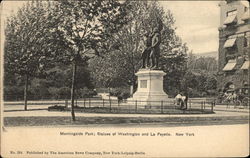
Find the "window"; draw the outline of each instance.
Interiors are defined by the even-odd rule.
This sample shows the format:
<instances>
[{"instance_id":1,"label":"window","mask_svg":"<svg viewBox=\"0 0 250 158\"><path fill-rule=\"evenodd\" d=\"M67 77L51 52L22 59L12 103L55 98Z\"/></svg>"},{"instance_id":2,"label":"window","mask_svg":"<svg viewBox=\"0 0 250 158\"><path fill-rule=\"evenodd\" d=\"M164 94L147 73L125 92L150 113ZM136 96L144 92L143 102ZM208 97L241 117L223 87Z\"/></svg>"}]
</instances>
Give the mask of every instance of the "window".
<instances>
[{"instance_id":1,"label":"window","mask_svg":"<svg viewBox=\"0 0 250 158\"><path fill-rule=\"evenodd\" d=\"M237 10L231 10L233 11L228 11L227 13L227 17L230 16L236 15L237 14Z\"/></svg>"}]
</instances>

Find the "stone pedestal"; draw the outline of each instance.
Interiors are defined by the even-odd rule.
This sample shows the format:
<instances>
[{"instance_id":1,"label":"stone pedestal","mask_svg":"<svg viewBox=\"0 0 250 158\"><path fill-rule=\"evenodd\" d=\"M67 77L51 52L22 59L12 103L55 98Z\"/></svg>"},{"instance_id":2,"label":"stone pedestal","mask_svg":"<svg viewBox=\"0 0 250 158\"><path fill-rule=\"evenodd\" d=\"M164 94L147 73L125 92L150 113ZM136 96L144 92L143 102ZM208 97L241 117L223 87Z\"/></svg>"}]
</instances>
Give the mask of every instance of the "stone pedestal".
<instances>
[{"instance_id":1,"label":"stone pedestal","mask_svg":"<svg viewBox=\"0 0 250 158\"><path fill-rule=\"evenodd\" d=\"M159 105L161 101L168 101L168 96L163 90L163 77L166 73L160 70L154 70L144 69L140 69L136 74L137 77L138 75L138 86L137 90L134 94L133 97L128 99L128 101L138 101L138 104L143 105Z\"/></svg>"}]
</instances>

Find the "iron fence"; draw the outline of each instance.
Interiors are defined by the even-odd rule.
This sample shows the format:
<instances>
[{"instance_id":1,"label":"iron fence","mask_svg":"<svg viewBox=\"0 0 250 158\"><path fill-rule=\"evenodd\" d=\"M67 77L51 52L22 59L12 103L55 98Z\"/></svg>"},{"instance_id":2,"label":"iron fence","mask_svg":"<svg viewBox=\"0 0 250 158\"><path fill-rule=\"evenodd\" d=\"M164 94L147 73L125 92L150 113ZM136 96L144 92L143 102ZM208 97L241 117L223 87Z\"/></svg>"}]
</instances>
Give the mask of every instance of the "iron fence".
<instances>
[{"instance_id":1,"label":"iron fence","mask_svg":"<svg viewBox=\"0 0 250 158\"><path fill-rule=\"evenodd\" d=\"M75 109L84 112L93 112L122 113L148 113L169 114L175 114L185 113L189 114L202 113L213 113L214 106L213 102L209 102L204 100L194 100L190 99L186 105L182 107L179 105L177 103L174 99L170 99L167 101L152 101L130 100L117 100L107 99L87 98L83 98L85 99L80 99L76 100L75 105ZM70 106L70 105L67 100L66 102L65 100L65 106Z\"/></svg>"},{"instance_id":2,"label":"iron fence","mask_svg":"<svg viewBox=\"0 0 250 158\"><path fill-rule=\"evenodd\" d=\"M213 100L201 99L190 98L183 108L178 104L174 98L170 98L166 101L152 101L130 100L107 99L97 98L81 98L75 100L75 111L87 112L106 113L144 113L167 114L178 114L183 113L190 114L209 113L213 113L215 104ZM57 106L66 107L64 108L70 111L71 101L68 97L64 99L40 100L29 100L27 105L42 106L40 107L47 106L51 106L58 105ZM23 105L23 101L14 101L12 102L5 102L5 105Z\"/></svg>"}]
</instances>

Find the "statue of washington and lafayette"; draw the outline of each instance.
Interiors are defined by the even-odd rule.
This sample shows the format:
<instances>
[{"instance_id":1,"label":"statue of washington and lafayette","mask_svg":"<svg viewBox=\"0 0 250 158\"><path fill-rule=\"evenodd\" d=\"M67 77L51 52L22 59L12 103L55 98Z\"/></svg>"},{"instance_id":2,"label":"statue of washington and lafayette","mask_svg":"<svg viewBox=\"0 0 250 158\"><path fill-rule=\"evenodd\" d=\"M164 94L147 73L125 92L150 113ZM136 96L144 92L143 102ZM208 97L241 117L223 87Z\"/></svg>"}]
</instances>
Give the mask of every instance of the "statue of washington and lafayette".
<instances>
[{"instance_id":1,"label":"statue of washington and lafayette","mask_svg":"<svg viewBox=\"0 0 250 158\"><path fill-rule=\"evenodd\" d=\"M138 86L137 90L129 100L131 101L135 101L139 100L140 101L139 105L151 106L158 105L160 100L161 101L168 101L168 95L164 92L163 87L163 77L167 74L161 70L159 70L159 61L160 51L161 35L160 33L163 27L161 20L157 19L156 20L154 24L155 25L151 31L144 34L144 39L139 46L140 47L142 48L142 57L141 55L142 61L142 65L140 70L136 73L135 74L137 77L138 82Z\"/></svg>"},{"instance_id":2,"label":"statue of washington and lafayette","mask_svg":"<svg viewBox=\"0 0 250 158\"><path fill-rule=\"evenodd\" d=\"M143 47L141 59L142 59L142 69L148 68L149 69L157 69L159 68L159 64L160 46L161 40L160 31L158 27L155 27L151 33L148 33L143 36L145 36L144 43L144 47Z\"/></svg>"}]
</instances>

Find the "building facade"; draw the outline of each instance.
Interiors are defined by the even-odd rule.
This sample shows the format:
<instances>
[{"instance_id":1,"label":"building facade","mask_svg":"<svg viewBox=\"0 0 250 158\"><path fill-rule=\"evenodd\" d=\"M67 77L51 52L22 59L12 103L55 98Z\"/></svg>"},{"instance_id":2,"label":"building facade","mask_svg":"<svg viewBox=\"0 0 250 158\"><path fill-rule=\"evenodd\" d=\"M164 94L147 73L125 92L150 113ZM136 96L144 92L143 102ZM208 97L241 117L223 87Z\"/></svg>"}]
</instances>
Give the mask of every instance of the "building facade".
<instances>
[{"instance_id":1,"label":"building facade","mask_svg":"<svg viewBox=\"0 0 250 158\"><path fill-rule=\"evenodd\" d=\"M249 66L250 44L250 25L249 6L249 2L245 1L233 0L226 0L219 3L220 11L220 16L219 37L218 72L217 76L218 82L217 86L219 91L223 91L224 92L228 90L233 89L237 90L238 89L245 88L248 94L249 86Z\"/></svg>"}]
</instances>

